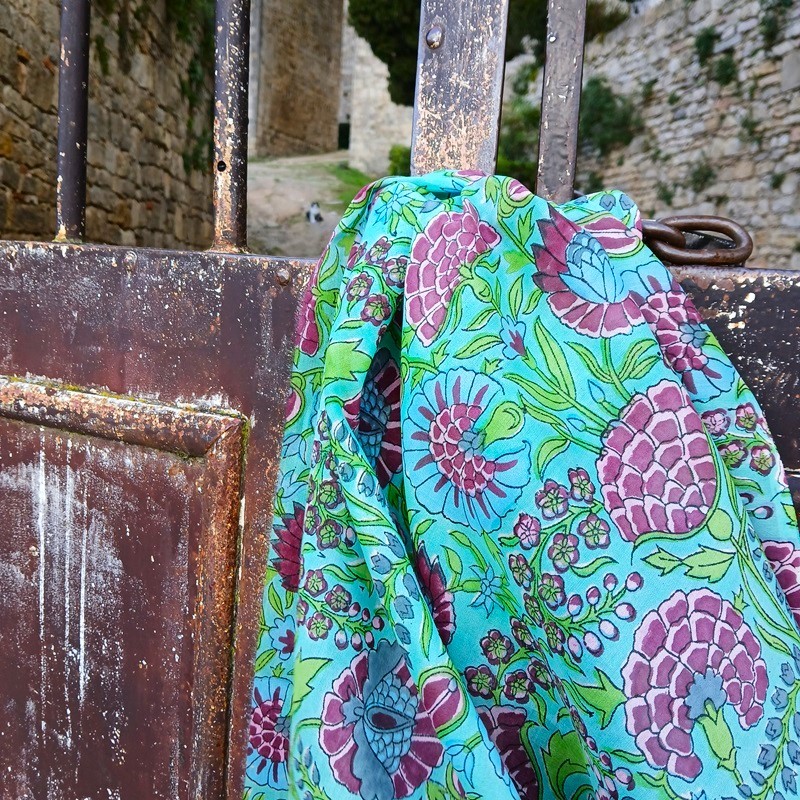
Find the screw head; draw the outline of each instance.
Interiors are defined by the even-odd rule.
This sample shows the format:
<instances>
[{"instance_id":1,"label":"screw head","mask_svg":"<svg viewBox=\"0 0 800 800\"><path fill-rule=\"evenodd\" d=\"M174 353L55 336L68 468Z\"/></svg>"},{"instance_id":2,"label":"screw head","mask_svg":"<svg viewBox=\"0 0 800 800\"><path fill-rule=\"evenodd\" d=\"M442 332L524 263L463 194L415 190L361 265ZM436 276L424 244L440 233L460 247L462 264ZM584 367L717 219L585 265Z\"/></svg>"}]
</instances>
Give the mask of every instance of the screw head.
<instances>
[{"instance_id":1,"label":"screw head","mask_svg":"<svg viewBox=\"0 0 800 800\"><path fill-rule=\"evenodd\" d=\"M431 49L436 49L440 47L443 41L444 35L443 28L439 25L434 25L427 31L425 39L427 46Z\"/></svg>"},{"instance_id":2,"label":"screw head","mask_svg":"<svg viewBox=\"0 0 800 800\"><path fill-rule=\"evenodd\" d=\"M291 274L289 270L283 267L277 270L276 275L277 282L281 285L284 286L288 285L291 281Z\"/></svg>"}]
</instances>

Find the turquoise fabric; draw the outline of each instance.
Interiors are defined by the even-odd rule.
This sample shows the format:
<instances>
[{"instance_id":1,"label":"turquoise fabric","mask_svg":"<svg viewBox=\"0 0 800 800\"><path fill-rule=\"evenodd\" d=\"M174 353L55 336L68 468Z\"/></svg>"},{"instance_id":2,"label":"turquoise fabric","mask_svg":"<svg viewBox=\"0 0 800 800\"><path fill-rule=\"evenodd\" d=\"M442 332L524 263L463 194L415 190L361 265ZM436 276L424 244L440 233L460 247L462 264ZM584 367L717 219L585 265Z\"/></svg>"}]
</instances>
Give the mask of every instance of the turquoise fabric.
<instances>
[{"instance_id":1,"label":"turquoise fabric","mask_svg":"<svg viewBox=\"0 0 800 800\"><path fill-rule=\"evenodd\" d=\"M625 194L605 191L555 208L509 178L443 171L415 179L388 178L363 189L352 202L314 272L302 303L256 664L246 790L247 800L439 798L598 798L788 798L795 795L800 733L800 594L797 583L800 542L785 476L760 408L678 284L642 242L638 209Z\"/></svg>"}]
</instances>

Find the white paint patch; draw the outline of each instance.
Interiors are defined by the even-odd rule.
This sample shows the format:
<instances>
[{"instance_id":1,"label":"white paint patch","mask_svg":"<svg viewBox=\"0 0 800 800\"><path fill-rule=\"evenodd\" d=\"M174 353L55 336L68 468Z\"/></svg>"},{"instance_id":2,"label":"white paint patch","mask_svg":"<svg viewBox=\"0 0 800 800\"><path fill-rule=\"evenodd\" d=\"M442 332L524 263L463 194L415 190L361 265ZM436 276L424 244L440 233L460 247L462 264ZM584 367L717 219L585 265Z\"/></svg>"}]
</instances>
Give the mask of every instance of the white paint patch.
<instances>
[{"instance_id":1,"label":"white paint patch","mask_svg":"<svg viewBox=\"0 0 800 800\"><path fill-rule=\"evenodd\" d=\"M46 550L46 524L47 502L44 442L44 431L40 436L40 446L38 468L36 479L36 489L34 494L36 505L36 522L38 535L39 551L39 631L41 658L40 691L40 725L42 736L46 733L44 706L48 691L45 633L45 621L46 615L45 598L46 578L45 574Z\"/></svg>"}]
</instances>

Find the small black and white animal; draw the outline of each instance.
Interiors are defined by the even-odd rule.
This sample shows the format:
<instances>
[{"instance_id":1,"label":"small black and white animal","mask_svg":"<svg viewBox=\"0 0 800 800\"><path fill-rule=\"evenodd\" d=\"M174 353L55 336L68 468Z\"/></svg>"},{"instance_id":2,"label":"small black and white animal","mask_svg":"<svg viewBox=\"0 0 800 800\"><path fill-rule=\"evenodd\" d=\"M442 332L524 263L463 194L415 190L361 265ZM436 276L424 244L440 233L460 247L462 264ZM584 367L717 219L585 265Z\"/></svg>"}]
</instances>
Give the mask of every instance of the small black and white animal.
<instances>
[{"instance_id":1,"label":"small black and white animal","mask_svg":"<svg viewBox=\"0 0 800 800\"><path fill-rule=\"evenodd\" d=\"M309 223L313 224L323 222L323 217L321 213L319 204L315 201L316 202L312 202L306 212L306 217Z\"/></svg>"}]
</instances>

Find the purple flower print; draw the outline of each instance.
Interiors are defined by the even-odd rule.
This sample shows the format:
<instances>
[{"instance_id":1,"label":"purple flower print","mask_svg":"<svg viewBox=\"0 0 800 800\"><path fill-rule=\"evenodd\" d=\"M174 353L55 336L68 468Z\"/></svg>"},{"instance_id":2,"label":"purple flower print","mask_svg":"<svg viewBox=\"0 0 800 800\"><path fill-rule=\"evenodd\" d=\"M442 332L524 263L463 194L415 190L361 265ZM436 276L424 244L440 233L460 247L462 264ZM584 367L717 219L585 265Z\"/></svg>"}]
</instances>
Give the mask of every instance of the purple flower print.
<instances>
[{"instance_id":1,"label":"purple flower print","mask_svg":"<svg viewBox=\"0 0 800 800\"><path fill-rule=\"evenodd\" d=\"M323 572L319 569L312 569L307 572L305 578L303 588L311 595L316 597L328 590L328 585Z\"/></svg>"},{"instance_id":2,"label":"purple flower print","mask_svg":"<svg viewBox=\"0 0 800 800\"><path fill-rule=\"evenodd\" d=\"M281 517L281 525L276 525L274 529L275 539L272 546L275 554L273 565L279 574L282 587L287 591L296 592L299 586L301 567L301 549L305 512L303 505L295 503L292 516Z\"/></svg>"},{"instance_id":3,"label":"purple flower print","mask_svg":"<svg viewBox=\"0 0 800 800\"><path fill-rule=\"evenodd\" d=\"M744 441L736 439L725 443L718 448L725 464L729 469L737 467L743 463L747 455L747 449Z\"/></svg>"},{"instance_id":4,"label":"purple flower print","mask_svg":"<svg viewBox=\"0 0 800 800\"><path fill-rule=\"evenodd\" d=\"M372 361L365 380L363 390L344 404L344 411L368 460L374 464L379 484L385 487L402 466L400 423L400 408L401 380L398 365L386 348L381 348Z\"/></svg>"},{"instance_id":5,"label":"purple flower print","mask_svg":"<svg viewBox=\"0 0 800 800\"><path fill-rule=\"evenodd\" d=\"M636 296L626 280L624 272L614 268L602 243L588 230L584 230L555 210L551 210L551 218L537 223L543 243L532 247L538 273L534 278L536 283L547 295L547 301L555 315L566 325L587 336L595 338L627 333L635 326L645 322ZM626 228L622 222L609 217L602 220L606 233L615 228L617 249L640 246L641 233ZM657 284L646 288L639 278L638 295L643 297L660 288Z\"/></svg>"},{"instance_id":6,"label":"purple flower print","mask_svg":"<svg viewBox=\"0 0 800 800\"><path fill-rule=\"evenodd\" d=\"M514 650L513 645L509 637L505 636L497 629L492 629L480 640L480 645L483 652L490 664L496 665L501 663L505 664L510 660Z\"/></svg>"},{"instance_id":7,"label":"purple flower print","mask_svg":"<svg viewBox=\"0 0 800 800\"><path fill-rule=\"evenodd\" d=\"M516 670L506 674L504 681L503 693L507 699L523 704L527 702L532 691L531 682L527 674L524 670Z\"/></svg>"},{"instance_id":8,"label":"purple flower print","mask_svg":"<svg viewBox=\"0 0 800 800\"><path fill-rule=\"evenodd\" d=\"M738 406L735 411L735 425L739 428L748 431L754 431L758 422L758 416L752 403L746 403Z\"/></svg>"},{"instance_id":9,"label":"purple flower print","mask_svg":"<svg viewBox=\"0 0 800 800\"><path fill-rule=\"evenodd\" d=\"M278 790L285 790L288 786L287 762L289 746L288 733L288 725L284 711L284 704L291 687L290 681L282 678L256 678L254 693L254 703L249 724L248 739L247 774L256 784Z\"/></svg>"},{"instance_id":10,"label":"purple flower print","mask_svg":"<svg viewBox=\"0 0 800 800\"><path fill-rule=\"evenodd\" d=\"M463 278L462 269L470 266L478 257L492 249L500 240L500 235L492 226L481 220L477 210L469 201L464 201L464 212L442 212L432 219L411 245L411 259L406 276L406 318L422 343L428 345L434 340L444 325L450 301L456 288Z\"/></svg>"},{"instance_id":11,"label":"purple flower print","mask_svg":"<svg viewBox=\"0 0 800 800\"><path fill-rule=\"evenodd\" d=\"M326 639L332 626L332 620L320 612L315 612L307 622L307 626L310 639L317 640Z\"/></svg>"},{"instance_id":12,"label":"purple flower print","mask_svg":"<svg viewBox=\"0 0 800 800\"><path fill-rule=\"evenodd\" d=\"M760 644L742 617L729 602L710 590L703 587L690 592L676 591L656 609L646 614L635 634L633 649L622 670L627 729L650 765L690 781L696 778L704 767L695 753L692 735L696 721L708 713L730 705L742 729L749 729L761 719L769 682Z\"/></svg>"},{"instance_id":13,"label":"purple flower print","mask_svg":"<svg viewBox=\"0 0 800 800\"><path fill-rule=\"evenodd\" d=\"M352 301L365 298L368 295L373 283L373 278L366 273L362 272L352 278L347 285L346 290L346 295L348 299Z\"/></svg>"},{"instance_id":14,"label":"purple flower print","mask_svg":"<svg viewBox=\"0 0 800 800\"><path fill-rule=\"evenodd\" d=\"M541 782L535 766L536 761L530 757L526 747L527 734L523 740L523 728L528 720L524 709L506 706L494 706L490 708L479 708L478 712L492 742L496 747L504 766L515 785L519 794L520 800L540 800L540 790Z\"/></svg>"},{"instance_id":15,"label":"purple flower print","mask_svg":"<svg viewBox=\"0 0 800 800\"><path fill-rule=\"evenodd\" d=\"M388 297L385 294L379 293L368 296L361 310L361 319L365 321L378 325L388 320L392 312Z\"/></svg>"},{"instance_id":16,"label":"purple flower print","mask_svg":"<svg viewBox=\"0 0 800 800\"><path fill-rule=\"evenodd\" d=\"M769 475L776 462L776 458L771 448L767 445L754 445L750 451L750 467L754 470L762 475Z\"/></svg>"},{"instance_id":17,"label":"purple flower print","mask_svg":"<svg viewBox=\"0 0 800 800\"><path fill-rule=\"evenodd\" d=\"M681 377L686 388L697 398L707 400L716 397L730 386L735 376L734 368L728 361L718 358L705 345L711 334L703 324L702 319L691 300L676 282L666 291L658 292L648 296L641 308L642 313L656 337L666 363Z\"/></svg>"},{"instance_id":18,"label":"purple flower print","mask_svg":"<svg viewBox=\"0 0 800 800\"><path fill-rule=\"evenodd\" d=\"M548 479L544 484L543 488L537 491L535 497L535 501L537 505L542 511L543 516L547 519L554 519L562 516L567 512L568 506L568 497L567 490L562 486L552 479Z\"/></svg>"},{"instance_id":19,"label":"purple flower print","mask_svg":"<svg viewBox=\"0 0 800 800\"><path fill-rule=\"evenodd\" d=\"M486 699L490 698L497 686L497 682L494 674L487 665L481 665L477 667L470 666L465 669L465 678L467 682L467 688L470 694L474 696Z\"/></svg>"},{"instance_id":20,"label":"purple flower print","mask_svg":"<svg viewBox=\"0 0 800 800\"><path fill-rule=\"evenodd\" d=\"M382 271L387 285L394 287L402 286L405 280L406 273L409 259L405 256L398 256L400 257L385 260L381 264Z\"/></svg>"},{"instance_id":21,"label":"purple flower print","mask_svg":"<svg viewBox=\"0 0 800 800\"><path fill-rule=\"evenodd\" d=\"M577 563L579 557L578 544L578 537L572 534L556 534L553 538L552 542L548 549L548 556L551 560L555 569L559 572L566 572L573 564Z\"/></svg>"},{"instance_id":22,"label":"purple flower print","mask_svg":"<svg viewBox=\"0 0 800 800\"><path fill-rule=\"evenodd\" d=\"M730 426L731 421L729 414L722 408L704 412L701 416L701 418L709 433L715 438L724 436Z\"/></svg>"},{"instance_id":23,"label":"purple flower print","mask_svg":"<svg viewBox=\"0 0 800 800\"><path fill-rule=\"evenodd\" d=\"M529 588L533 577L533 571L528 561L524 555L520 553L510 553L508 559L509 569L516 584L525 588Z\"/></svg>"},{"instance_id":24,"label":"purple flower print","mask_svg":"<svg viewBox=\"0 0 800 800\"><path fill-rule=\"evenodd\" d=\"M610 527L608 523L593 513L587 516L578 524L577 531L580 536L582 536L588 549L600 549L608 547L610 543Z\"/></svg>"},{"instance_id":25,"label":"purple flower print","mask_svg":"<svg viewBox=\"0 0 800 800\"><path fill-rule=\"evenodd\" d=\"M448 589L444 573L438 555L431 560L428 555L424 545L418 548L415 561L418 575L423 592L429 603L432 612L434 624L444 645L451 643L456 628L454 598L453 593Z\"/></svg>"},{"instance_id":26,"label":"purple flower print","mask_svg":"<svg viewBox=\"0 0 800 800\"><path fill-rule=\"evenodd\" d=\"M546 635L548 646L552 652L558 654L563 653L566 636L559 626L554 621L547 621L544 625L544 630Z\"/></svg>"},{"instance_id":27,"label":"purple flower print","mask_svg":"<svg viewBox=\"0 0 800 800\"><path fill-rule=\"evenodd\" d=\"M336 584L325 596L325 601L330 610L335 612L340 613L348 609L352 602L352 594L340 584Z\"/></svg>"},{"instance_id":28,"label":"purple flower print","mask_svg":"<svg viewBox=\"0 0 800 800\"><path fill-rule=\"evenodd\" d=\"M605 506L626 541L634 541L644 534L654 532L681 534L694 530L704 522L714 502L717 488L717 473L706 432L699 417L682 387L666 378L642 394L635 395L603 435L603 449L597 463Z\"/></svg>"},{"instance_id":29,"label":"purple flower print","mask_svg":"<svg viewBox=\"0 0 800 800\"><path fill-rule=\"evenodd\" d=\"M538 590L539 596L547 605L550 609L555 609L564 604L566 598L563 578L559 575L545 572L541 576Z\"/></svg>"},{"instance_id":30,"label":"purple flower print","mask_svg":"<svg viewBox=\"0 0 800 800\"><path fill-rule=\"evenodd\" d=\"M789 606L799 627L800 625L800 550L791 542L786 541L764 540L762 544L763 551L770 564Z\"/></svg>"},{"instance_id":31,"label":"purple flower print","mask_svg":"<svg viewBox=\"0 0 800 800\"><path fill-rule=\"evenodd\" d=\"M540 522L529 514L522 512L514 526L513 531L519 541L520 546L524 549L531 549L537 546L539 542L541 527Z\"/></svg>"},{"instance_id":32,"label":"purple flower print","mask_svg":"<svg viewBox=\"0 0 800 800\"><path fill-rule=\"evenodd\" d=\"M317 305L317 296L311 288L316 286L319 267L319 262L310 278L308 286L303 295L300 305L301 309L295 344L303 354L313 356L318 352L320 344L320 330L316 315Z\"/></svg>"},{"instance_id":33,"label":"purple flower print","mask_svg":"<svg viewBox=\"0 0 800 800\"><path fill-rule=\"evenodd\" d=\"M470 525L480 530L493 530L501 526L504 515L513 507L530 478L529 446L522 437L489 439L486 430L493 418L490 410L496 397L502 396L500 385L491 378L465 369L455 369L429 379L410 400L407 424L403 432L404 459L408 466L406 474L415 491L416 499L429 513L443 515L453 522Z\"/></svg>"},{"instance_id":34,"label":"purple flower print","mask_svg":"<svg viewBox=\"0 0 800 800\"><path fill-rule=\"evenodd\" d=\"M522 620L512 617L511 621L512 635L520 647L524 648L528 648L532 647L534 642L532 634L529 628Z\"/></svg>"},{"instance_id":35,"label":"purple flower print","mask_svg":"<svg viewBox=\"0 0 800 800\"><path fill-rule=\"evenodd\" d=\"M570 484L570 496L576 501L590 502L593 498L595 490L595 486L590 479L588 472L582 468L568 469L568 476Z\"/></svg>"},{"instance_id":36,"label":"purple flower print","mask_svg":"<svg viewBox=\"0 0 800 800\"><path fill-rule=\"evenodd\" d=\"M320 746L329 759L333 777L352 793L366 800L390 800L407 797L428 780L434 768L442 762L444 749L436 734L435 718L451 716L463 700L456 684L450 680L434 680L428 690L427 680L421 694L413 681L402 649L398 644L382 640L375 650L360 653L334 682L331 690L324 697L319 738Z\"/></svg>"},{"instance_id":37,"label":"purple flower print","mask_svg":"<svg viewBox=\"0 0 800 800\"><path fill-rule=\"evenodd\" d=\"M528 674L532 681L545 689L549 688L551 684L551 677L550 672L546 665L540 659L532 659L527 668Z\"/></svg>"}]
</instances>

